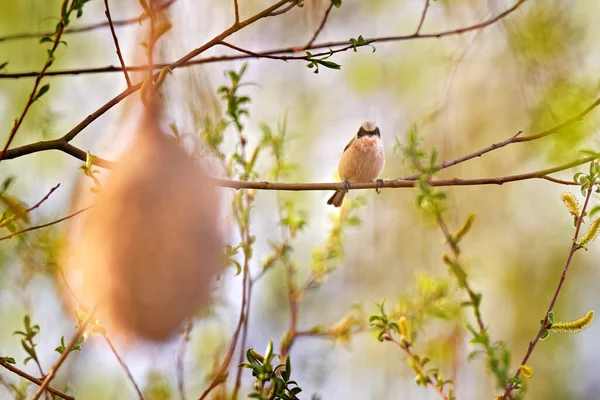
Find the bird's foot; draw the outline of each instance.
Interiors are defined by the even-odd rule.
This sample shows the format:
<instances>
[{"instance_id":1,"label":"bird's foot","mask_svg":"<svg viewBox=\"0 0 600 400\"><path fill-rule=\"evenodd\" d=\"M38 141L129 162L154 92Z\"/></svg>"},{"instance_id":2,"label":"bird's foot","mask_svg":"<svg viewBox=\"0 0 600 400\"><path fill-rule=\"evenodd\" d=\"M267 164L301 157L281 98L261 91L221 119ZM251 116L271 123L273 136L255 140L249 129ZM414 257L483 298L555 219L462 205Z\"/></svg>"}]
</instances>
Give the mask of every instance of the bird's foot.
<instances>
[{"instance_id":1,"label":"bird's foot","mask_svg":"<svg viewBox=\"0 0 600 400\"><path fill-rule=\"evenodd\" d=\"M346 193L348 193L350 188L350 184L348 180L349 179L345 179L343 183L344 183L344 189Z\"/></svg>"},{"instance_id":2,"label":"bird's foot","mask_svg":"<svg viewBox=\"0 0 600 400\"><path fill-rule=\"evenodd\" d=\"M384 180L382 179L377 179L376 181L377 185L376 190L375 188L377 194L380 194L382 188L384 184Z\"/></svg>"}]
</instances>

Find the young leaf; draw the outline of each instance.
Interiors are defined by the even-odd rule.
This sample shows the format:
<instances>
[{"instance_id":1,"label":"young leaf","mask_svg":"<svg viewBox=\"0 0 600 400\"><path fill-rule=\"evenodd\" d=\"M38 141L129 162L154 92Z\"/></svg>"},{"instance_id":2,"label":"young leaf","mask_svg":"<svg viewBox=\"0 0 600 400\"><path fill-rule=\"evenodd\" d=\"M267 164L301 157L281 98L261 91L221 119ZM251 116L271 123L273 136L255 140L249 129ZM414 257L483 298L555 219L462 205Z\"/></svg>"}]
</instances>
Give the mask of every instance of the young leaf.
<instances>
[{"instance_id":1,"label":"young leaf","mask_svg":"<svg viewBox=\"0 0 600 400\"><path fill-rule=\"evenodd\" d=\"M40 98L46 93L48 92L50 88L50 84L46 84L40 88L38 92L34 98L33 102L37 101Z\"/></svg>"}]
</instances>

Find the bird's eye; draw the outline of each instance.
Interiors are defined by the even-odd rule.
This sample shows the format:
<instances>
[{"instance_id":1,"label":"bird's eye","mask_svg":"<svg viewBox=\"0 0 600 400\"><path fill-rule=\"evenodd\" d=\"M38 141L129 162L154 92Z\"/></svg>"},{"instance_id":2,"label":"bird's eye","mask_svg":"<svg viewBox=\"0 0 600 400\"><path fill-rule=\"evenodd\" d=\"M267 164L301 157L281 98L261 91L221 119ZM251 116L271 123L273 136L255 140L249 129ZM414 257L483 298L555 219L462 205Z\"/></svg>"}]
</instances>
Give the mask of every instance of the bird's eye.
<instances>
[{"instance_id":1,"label":"bird's eye","mask_svg":"<svg viewBox=\"0 0 600 400\"><path fill-rule=\"evenodd\" d=\"M357 138L360 138L366 135L368 133L361 127L358 132L357 134Z\"/></svg>"}]
</instances>

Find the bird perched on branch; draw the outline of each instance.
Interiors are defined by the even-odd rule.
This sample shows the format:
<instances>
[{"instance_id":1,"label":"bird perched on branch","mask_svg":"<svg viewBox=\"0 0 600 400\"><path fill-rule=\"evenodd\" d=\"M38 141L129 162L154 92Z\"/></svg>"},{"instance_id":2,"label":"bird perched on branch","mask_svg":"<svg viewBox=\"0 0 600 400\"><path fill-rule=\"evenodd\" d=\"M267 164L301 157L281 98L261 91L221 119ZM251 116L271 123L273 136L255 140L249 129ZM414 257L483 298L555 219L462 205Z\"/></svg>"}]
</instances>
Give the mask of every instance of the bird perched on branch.
<instances>
[{"instance_id":1,"label":"bird perched on branch","mask_svg":"<svg viewBox=\"0 0 600 400\"><path fill-rule=\"evenodd\" d=\"M373 121L366 121L361 126L356 135L348 144L345 148L338 167L339 178L344 181L344 188L336 191L327 203L339 207L342 205L345 194L348 192L349 182L370 182L375 180L385 165L385 160L383 146L379 129ZM382 179L378 179L378 182L383 183Z\"/></svg>"}]
</instances>

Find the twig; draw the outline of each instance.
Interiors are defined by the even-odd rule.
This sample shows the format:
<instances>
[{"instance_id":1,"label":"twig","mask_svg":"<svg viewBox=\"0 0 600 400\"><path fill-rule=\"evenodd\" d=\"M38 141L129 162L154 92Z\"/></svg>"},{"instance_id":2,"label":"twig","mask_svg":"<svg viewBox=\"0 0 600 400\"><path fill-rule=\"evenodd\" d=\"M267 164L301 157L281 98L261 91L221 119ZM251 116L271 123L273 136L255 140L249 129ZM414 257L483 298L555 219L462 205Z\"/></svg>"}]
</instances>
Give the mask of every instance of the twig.
<instances>
[{"instance_id":1,"label":"twig","mask_svg":"<svg viewBox=\"0 0 600 400\"><path fill-rule=\"evenodd\" d=\"M257 58L266 58L266 56L279 56L275 59L286 60L303 60L307 57L302 57L284 56L287 54L293 54L299 51L322 49L332 49L336 48L333 53L343 52L355 48L348 40L344 41L336 41L313 44L308 47L289 47L263 51L259 52L247 50L244 55L219 56L210 57L196 60L189 60L177 65L178 68L183 67L188 67L201 64ZM427 34L415 34L374 38L370 38L365 40L374 40L379 43L393 42L420 39L426 39L437 38L459 34L484 28L492 24L505 17L517 9L526 0L519 0L515 5L494 17L478 24L456 29ZM46 73L46 77L64 75L121 72L122 68L114 66L108 66L106 67L88 68L51 71ZM36 77L39 72L31 71L33 72L15 73L0 73L0 79L14 79L32 77ZM147 65L142 66L131 66L125 67L129 71L147 70ZM153 69L159 70L165 67L173 68L174 63L166 64L154 64ZM329 51L318 55L330 55ZM287 11L287 9L282 9L280 13ZM287 8L293 8L293 4Z\"/></svg>"},{"instance_id":2,"label":"twig","mask_svg":"<svg viewBox=\"0 0 600 400\"><path fill-rule=\"evenodd\" d=\"M103 333L102 335L121 366L124 370L129 379L132 383L137 393L139 400L144 400L143 394L134 379L129 369L116 350L107 334Z\"/></svg>"},{"instance_id":3,"label":"twig","mask_svg":"<svg viewBox=\"0 0 600 400\"><path fill-rule=\"evenodd\" d=\"M35 385L42 386L42 380L30 375L24 371L17 368L11 364L4 361L2 357L0 357L0 366L1 366L18 375L31 382L37 384ZM66 400L75 400L75 398L63 392L56 389L51 386L48 386L44 389L46 390L54 395L58 396Z\"/></svg>"},{"instance_id":4,"label":"twig","mask_svg":"<svg viewBox=\"0 0 600 400\"><path fill-rule=\"evenodd\" d=\"M40 201L33 206L27 209L27 213L28 213L39 207L42 203L46 201L50 196L60 185L60 183L58 184L52 188L50 190ZM17 215L16 215L11 218L9 218L0 224L0 227L3 227L9 224L19 218Z\"/></svg>"},{"instance_id":5,"label":"twig","mask_svg":"<svg viewBox=\"0 0 600 400\"><path fill-rule=\"evenodd\" d=\"M424 23L427 13L430 4L430 0L425 0L425 5L417 28L415 32L416 35L418 35Z\"/></svg>"},{"instance_id":6,"label":"twig","mask_svg":"<svg viewBox=\"0 0 600 400\"><path fill-rule=\"evenodd\" d=\"M187 324L183 334L183 339L179 350L177 356L176 365L176 369L178 388L180 395L181 400L186 400L185 392L184 377L185 379L184 368L184 358L187 347L187 342L189 341L190 333L193 327L193 323L191 319L187 323Z\"/></svg>"},{"instance_id":7,"label":"twig","mask_svg":"<svg viewBox=\"0 0 600 400\"><path fill-rule=\"evenodd\" d=\"M330 3L319 26L312 37L304 48L304 49L308 49L316 40L319 35L323 29L325 25L329 15L333 7L333 2L330 2Z\"/></svg>"},{"instance_id":8,"label":"twig","mask_svg":"<svg viewBox=\"0 0 600 400\"><path fill-rule=\"evenodd\" d=\"M9 35L0 37L0 42L14 40L36 38L41 38L45 36L50 36L54 34L54 32L49 32L45 33L25 33ZM69 34L89 32L101 28L108 27L110 23L106 22L98 23L75 28L69 28L64 30L63 35ZM121 27L140 22L148 18L146 14L141 17L137 17L114 21L113 22L113 27ZM157 8L162 10L167 8L177 0L169 0Z\"/></svg>"},{"instance_id":9,"label":"twig","mask_svg":"<svg viewBox=\"0 0 600 400\"><path fill-rule=\"evenodd\" d=\"M540 339L542 334L548 327L549 314L553 311L555 305L567 275L574 253L581 248L577 242L581 228L591 196L594 191L593 186L595 185L595 181L588 189L583 207L577 220L575 232L572 239L572 243L570 249L563 271L561 275L556 289L545 314L542 322L534 339L530 342L525 355L522 360L520 365L526 365L533 351ZM514 384L508 384L502 398L502 399L506 399L517 386ZM520 369L518 369L514 376L515 379L519 377L520 373Z\"/></svg>"},{"instance_id":10,"label":"twig","mask_svg":"<svg viewBox=\"0 0 600 400\"><path fill-rule=\"evenodd\" d=\"M428 375L422 363L416 360L413 354L408 346L403 345L395 339L393 337L389 331L385 337L385 340L389 341L393 343L398 347L404 351L409 358L413 360L413 365L419 369L420 373L424 376ZM435 385L430 378L427 383L430 386L435 389L439 396L444 400L448 400L448 398L439 387Z\"/></svg>"},{"instance_id":11,"label":"twig","mask_svg":"<svg viewBox=\"0 0 600 400\"><path fill-rule=\"evenodd\" d=\"M121 53L119 45L117 36L115 32L113 24L110 13L109 7L108 0L104 0L105 6L105 14L107 18L110 28L111 33L114 41L117 55L122 69L127 83L127 87L131 87L131 82Z\"/></svg>"},{"instance_id":12,"label":"twig","mask_svg":"<svg viewBox=\"0 0 600 400\"><path fill-rule=\"evenodd\" d=\"M54 57L52 56L60 43L60 40L65 27L64 19L62 16L58 24L56 32L54 35L54 40L50 51L42 69L36 77L33 88L31 91L24 109L19 117L15 121L6 142L0 155L0 161L2 160L8 148L14 139L18 130L22 123L28 111L38 96L38 88L40 83L43 78L46 71L54 61Z\"/></svg>"},{"instance_id":13,"label":"twig","mask_svg":"<svg viewBox=\"0 0 600 400\"><path fill-rule=\"evenodd\" d=\"M284 14L293 8L297 5L297 1L292 1L288 6L280 10L273 11L269 14L266 16L269 17L276 16Z\"/></svg>"},{"instance_id":14,"label":"twig","mask_svg":"<svg viewBox=\"0 0 600 400\"><path fill-rule=\"evenodd\" d=\"M238 0L232 0L234 1L235 17L235 23L236 25L239 24L240 18L239 9Z\"/></svg>"},{"instance_id":15,"label":"twig","mask_svg":"<svg viewBox=\"0 0 600 400\"><path fill-rule=\"evenodd\" d=\"M205 390L200 397L199 400L203 399L216 387L225 381L224 375L228 368L236 348L240 332L245 319L247 292L248 285L244 284L242 292L242 302L237 326L232 338L228 352L219 369L209 386ZM249 271L248 268L244 268L243 275L243 283L247 279Z\"/></svg>"},{"instance_id":16,"label":"twig","mask_svg":"<svg viewBox=\"0 0 600 400\"><path fill-rule=\"evenodd\" d=\"M57 220L47 223L39 225L29 227L20 231L15 232L3 237L0 237L0 241L6 240L21 234L35 230L47 227L61 222L68 219L76 216L88 210L95 206L93 205L84 208L78 211Z\"/></svg>"},{"instance_id":17,"label":"twig","mask_svg":"<svg viewBox=\"0 0 600 400\"><path fill-rule=\"evenodd\" d=\"M79 339L84 333L88 325L95 316L95 312L92 310L89 315L81 324L64 351L60 356L56 362L50 369L48 373L41 384L38 389L32 397L31 400L38 400L40 396L45 389L53 379L56 373L73 349L77 343Z\"/></svg>"}]
</instances>

